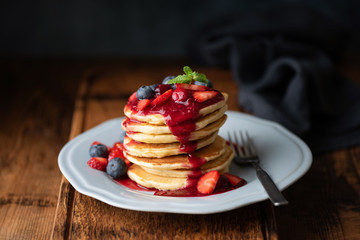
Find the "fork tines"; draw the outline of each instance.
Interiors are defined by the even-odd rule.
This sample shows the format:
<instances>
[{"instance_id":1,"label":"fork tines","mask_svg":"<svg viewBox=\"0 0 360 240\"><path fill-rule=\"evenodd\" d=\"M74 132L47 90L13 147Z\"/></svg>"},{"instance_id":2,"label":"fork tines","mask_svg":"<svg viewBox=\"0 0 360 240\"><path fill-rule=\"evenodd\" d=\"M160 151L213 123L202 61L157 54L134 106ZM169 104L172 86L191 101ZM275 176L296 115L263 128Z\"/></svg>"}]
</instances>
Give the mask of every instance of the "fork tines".
<instances>
[{"instance_id":1,"label":"fork tines","mask_svg":"<svg viewBox=\"0 0 360 240\"><path fill-rule=\"evenodd\" d=\"M239 134L236 134L236 132L233 132L233 138L231 136L230 132L228 132L228 137L230 146L231 146L235 153L236 154L241 157L246 157L256 155L256 151L253 143L247 131L246 130L244 135L241 130L239 130ZM239 139L237 135L240 135L241 143L241 145ZM234 137L235 141L231 140L233 139Z\"/></svg>"}]
</instances>

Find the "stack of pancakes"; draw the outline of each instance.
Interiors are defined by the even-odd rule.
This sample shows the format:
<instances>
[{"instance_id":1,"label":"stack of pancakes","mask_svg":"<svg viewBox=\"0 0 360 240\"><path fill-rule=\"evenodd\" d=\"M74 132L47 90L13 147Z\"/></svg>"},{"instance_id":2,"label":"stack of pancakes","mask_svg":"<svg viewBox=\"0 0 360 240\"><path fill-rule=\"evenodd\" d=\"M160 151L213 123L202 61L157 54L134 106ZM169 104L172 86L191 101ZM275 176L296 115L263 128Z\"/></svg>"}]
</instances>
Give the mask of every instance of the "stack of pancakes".
<instances>
[{"instance_id":1,"label":"stack of pancakes","mask_svg":"<svg viewBox=\"0 0 360 240\"><path fill-rule=\"evenodd\" d=\"M224 114L227 109L227 94L223 93L224 99L209 106L207 106L199 110L199 117L195 123L195 130L188 137L188 141L187 145L193 147L193 152L190 154L184 152L184 144L174 135L166 124L165 116L158 114L152 114L142 115L131 111L130 108L125 107L124 111L127 118L123 121L122 126L126 133L124 141L124 154L128 160L133 163L129 168L127 173L130 179L143 186L150 188L155 188L161 190L174 190L184 188L189 184L188 177L195 177L212 170L217 170L221 173L227 172L231 161L233 157L233 152L222 137L218 136L218 129L225 123L227 116Z\"/></svg>"}]
</instances>

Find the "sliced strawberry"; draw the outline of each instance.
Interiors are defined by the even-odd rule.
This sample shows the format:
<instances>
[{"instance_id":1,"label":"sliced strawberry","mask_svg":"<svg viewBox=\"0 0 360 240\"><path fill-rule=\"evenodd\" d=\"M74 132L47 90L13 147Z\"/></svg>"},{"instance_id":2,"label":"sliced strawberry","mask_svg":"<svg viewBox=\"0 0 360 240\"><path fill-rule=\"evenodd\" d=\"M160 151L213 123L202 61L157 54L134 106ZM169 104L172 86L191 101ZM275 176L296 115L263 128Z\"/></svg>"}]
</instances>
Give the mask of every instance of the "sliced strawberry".
<instances>
[{"instance_id":1,"label":"sliced strawberry","mask_svg":"<svg viewBox=\"0 0 360 240\"><path fill-rule=\"evenodd\" d=\"M106 158L98 157L92 157L87 163L89 166L93 168L98 170L105 171L106 169L106 168L108 161Z\"/></svg>"},{"instance_id":2,"label":"sliced strawberry","mask_svg":"<svg viewBox=\"0 0 360 240\"><path fill-rule=\"evenodd\" d=\"M142 99L144 100L140 100L137 105L137 107L140 111L144 109L150 104L150 100L148 99Z\"/></svg>"},{"instance_id":3,"label":"sliced strawberry","mask_svg":"<svg viewBox=\"0 0 360 240\"><path fill-rule=\"evenodd\" d=\"M199 92L194 92L193 95L194 99L198 102L203 102L215 97L218 93L215 91L201 91Z\"/></svg>"},{"instance_id":4,"label":"sliced strawberry","mask_svg":"<svg viewBox=\"0 0 360 240\"><path fill-rule=\"evenodd\" d=\"M114 158L118 157L124 159L123 150L118 148L112 148L109 153L108 160L109 161L113 159Z\"/></svg>"},{"instance_id":5,"label":"sliced strawberry","mask_svg":"<svg viewBox=\"0 0 360 240\"><path fill-rule=\"evenodd\" d=\"M188 99L190 94L189 93L189 92L184 89L180 88L177 88L173 91L172 95L172 99L177 102L179 102L177 101L183 102Z\"/></svg>"},{"instance_id":6,"label":"sliced strawberry","mask_svg":"<svg viewBox=\"0 0 360 240\"><path fill-rule=\"evenodd\" d=\"M118 148L122 150L124 149L123 146L124 145L120 142L115 142L113 146L113 148Z\"/></svg>"},{"instance_id":7,"label":"sliced strawberry","mask_svg":"<svg viewBox=\"0 0 360 240\"><path fill-rule=\"evenodd\" d=\"M176 83L176 88L181 88L190 90L199 91L204 91L209 89L207 87L202 85L188 84L178 83L177 85Z\"/></svg>"},{"instance_id":8,"label":"sliced strawberry","mask_svg":"<svg viewBox=\"0 0 360 240\"><path fill-rule=\"evenodd\" d=\"M220 176L219 172L215 170L208 172L202 176L199 180L197 184L197 189L200 193L207 194L211 194L214 190Z\"/></svg>"},{"instance_id":9,"label":"sliced strawberry","mask_svg":"<svg viewBox=\"0 0 360 240\"><path fill-rule=\"evenodd\" d=\"M137 92L135 92L129 97L129 101L133 101L137 100L137 95L136 97Z\"/></svg>"},{"instance_id":10,"label":"sliced strawberry","mask_svg":"<svg viewBox=\"0 0 360 240\"><path fill-rule=\"evenodd\" d=\"M155 106L156 105L158 105L162 103L168 99L169 99L169 98L172 94L173 90L171 89L168 90L159 96L150 103Z\"/></svg>"},{"instance_id":11,"label":"sliced strawberry","mask_svg":"<svg viewBox=\"0 0 360 240\"><path fill-rule=\"evenodd\" d=\"M159 84L155 90L155 93L158 95L160 95L164 93L170 89L171 89L171 85L169 84Z\"/></svg>"},{"instance_id":12,"label":"sliced strawberry","mask_svg":"<svg viewBox=\"0 0 360 240\"><path fill-rule=\"evenodd\" d=\"M128 160L126 158L123 153L123 145L120 143L115 143L113 148L110 150L108 158L108 161L112 160L112 159L117 157L123 159L127 165L129 167L131 164L132 163Z\"/></svg>"},{"instance_id":13,"label":"sliced strawberry","mask_svg":"<svg viewBox=\"0 0 360 240\"><path fill-rule=\"evenodd\" d=\"M229 173L224 173L224 176L226 176L231 184L231 185L236 186L239 184L241 184L245 183L245 180L235 175L233 175Z\"/></svg>"}]
</instances>

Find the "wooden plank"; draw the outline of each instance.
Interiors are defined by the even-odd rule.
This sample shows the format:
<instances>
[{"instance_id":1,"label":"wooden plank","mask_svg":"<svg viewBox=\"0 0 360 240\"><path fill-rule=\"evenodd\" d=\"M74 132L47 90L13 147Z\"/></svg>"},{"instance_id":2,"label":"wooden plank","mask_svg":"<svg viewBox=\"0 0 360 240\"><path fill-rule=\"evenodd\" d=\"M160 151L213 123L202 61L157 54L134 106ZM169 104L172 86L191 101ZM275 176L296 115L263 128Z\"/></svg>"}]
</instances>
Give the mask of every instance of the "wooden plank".
<instances>
[{"instance_id":1,"label":"wooden plank","mask_svg":"<svg viewBox=\"0 0 360 240\"><path fill-rule=\"evenodd\" d=\"M266 236L270 239L277 239L276 225L273 221L274 217L269 203L257 204L220 214L202 215L191 215L141 212L128 210L113 207L81 194L75 192L71 226L69 230L69 238L76 239L88 238L93 239L103 238L148 239L181 239L185 238L208 239L262 239ZM105 71L89 81L89 92L86 99L84 129L93 127L106 120L123 115L122 110L127 101L127 97L141 85L159 82L167 75L180 73L178 66L169 66L165 68L156 67L156 64L140 65L122 66L129 71L122 69L114 69ZM229 101L230 109L236 109L236 88L227 71L211 70L199 69L198 71L206 72L220 90L231 92ZM81 123L74 122L75 126Z\"/></svg>"},{"instance_id":2,"label":"wooden plank","mask_svg":"<svg viewBox=\"0 0 360 240\"><path fill-rule=\"evenodd\" d=\"M72 218L72 211L73 207L75 190L66 179L64 176L62 176L56 210L54 223L51 235L53 239L68 239L69 235L69 230ZM81 81L75 104L75 108L72 120L72 123L70 135L70 140L72 139L84 131L83 126L85 108L84 103L88 87L87 83L88 83L87 79L92 76L89 74L84 74L84 78L82 78L86 80Z\"/></svg>"},{"instance_id":3,"label":"wooden plank","mask_svg":"<svg viewBox=\"0 0 360 240\"><path fill-rule=\"evenodd\" d=\"M280 238L287 239L360 239L360 202L359 197L360 191L359 168L354 167L354 162L359 162L359 157L360 147L342 150L315 157L313 165L310 171L304 177L285 192L291 204L285 207L279 209L276 213L280 234ZM295 237L293 233L297 233Z\"/></svg>"},{"instance_id":4,"label":"wooden plank","mask_svg":"<svg viewBox=\"0 0 360 240\"><path fill-rule=\"evenodd\" d=\"M52 229L51 222L53 221L57 200L58 188L61 176L57 166L57 155L62 146L67 142L73 108L73 103L75 96L78 79L77 72L71 70L72 66L54 61L30 60L25 61L11 61L1 62L1 69L0 74L2 94L0 94L1 109L2 114L0 128L0 239L49 239Z\"/></svg>"}]
</instances>

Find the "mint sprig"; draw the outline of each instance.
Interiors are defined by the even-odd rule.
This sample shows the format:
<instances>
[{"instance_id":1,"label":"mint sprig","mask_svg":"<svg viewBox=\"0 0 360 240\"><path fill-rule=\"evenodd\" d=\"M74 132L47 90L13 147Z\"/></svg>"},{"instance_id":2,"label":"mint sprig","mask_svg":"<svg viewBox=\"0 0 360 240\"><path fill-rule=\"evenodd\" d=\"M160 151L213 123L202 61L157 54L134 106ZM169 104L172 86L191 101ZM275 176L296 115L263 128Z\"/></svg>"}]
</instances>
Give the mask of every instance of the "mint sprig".
<instances>
[{"instance_id":1,"label":"mint sprig","mask_svg":"<svg viewBox=\"0 0 360 240\"><path fill-rule=\"evenodd\" d=\"M192 70L189 66L185 66L183 69L183 70L185 74L179 75L168 82L168 84L181 83L191 84L191 83L195 81L204 82L206 85L207 83L207 79L205 74L194 72Z\"/></svg>"}]
</instances>

